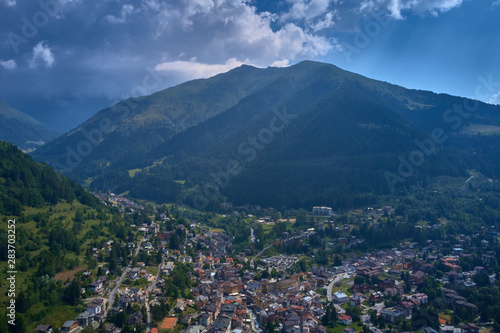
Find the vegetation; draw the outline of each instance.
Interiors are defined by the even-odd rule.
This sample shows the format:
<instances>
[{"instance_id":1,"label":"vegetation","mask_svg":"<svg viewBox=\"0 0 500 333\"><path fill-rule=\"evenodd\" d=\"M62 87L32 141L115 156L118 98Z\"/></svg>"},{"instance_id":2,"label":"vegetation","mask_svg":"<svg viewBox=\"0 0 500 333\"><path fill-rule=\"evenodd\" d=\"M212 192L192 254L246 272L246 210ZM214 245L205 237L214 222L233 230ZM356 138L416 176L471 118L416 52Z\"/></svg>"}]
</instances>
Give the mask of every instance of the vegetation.
<instances>
[{"instance_id":1,"label":"vegetation","mask_svg":"<svg viewBox=\"0 0 500 333\"><path fill-rule=\"evenodd\" d=\"M16 277L16 303L18 314L16 325L17 332L34 331L35 323L42 321L58 327L62 325L61 318L67 318L69 314L76 316L81 311L82 299L79 282L82 278L82 270L96 270L96 261L91 248L101 248L105 241L114 241L111 252L97 259L106 261L111 272L117 274L116 257L126 259L129 254L124 248L117 246L135 238L129 225L133 222L133 216L123 216L116 211L100 204L98 200L79 185L56 172L46 165L35 162L12 145L4 142L0 142L0 219L6 226L8 220L15 220L16 240L16 269L18 273ZM0 250L0 279L6 279L8 253L5 245ZM0 289L0 302L4 307L9 299L7 295L7 287L5 283ZM1 244L7 244L7 228L0 228ZM0 319L0 331L7 331L6 316Z\"/></svg>"}]
</instances>

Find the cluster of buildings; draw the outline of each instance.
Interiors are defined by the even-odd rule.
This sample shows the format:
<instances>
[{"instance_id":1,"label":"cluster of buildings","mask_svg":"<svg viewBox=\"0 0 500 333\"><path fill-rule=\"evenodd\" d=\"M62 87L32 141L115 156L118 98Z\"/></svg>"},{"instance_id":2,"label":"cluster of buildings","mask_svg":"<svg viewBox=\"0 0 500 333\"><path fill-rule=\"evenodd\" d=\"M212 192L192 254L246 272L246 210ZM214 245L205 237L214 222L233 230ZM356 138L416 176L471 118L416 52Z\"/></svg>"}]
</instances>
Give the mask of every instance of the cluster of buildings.
<instances>
[{"instance_id":1,"label":"cluster of buildings","mask_svg":"<svg viewBox=\"0 0 500 333\"><path fill-rule=\"evenodd\" d=\"M103 203L106 205L110 204L114 207L118 208L123 212L125 211L132 212L145 209L142 205L138 204L131 200L123 196L112 193L93 193L93 195L99 199Z\"/></svg>"}]
</instances>

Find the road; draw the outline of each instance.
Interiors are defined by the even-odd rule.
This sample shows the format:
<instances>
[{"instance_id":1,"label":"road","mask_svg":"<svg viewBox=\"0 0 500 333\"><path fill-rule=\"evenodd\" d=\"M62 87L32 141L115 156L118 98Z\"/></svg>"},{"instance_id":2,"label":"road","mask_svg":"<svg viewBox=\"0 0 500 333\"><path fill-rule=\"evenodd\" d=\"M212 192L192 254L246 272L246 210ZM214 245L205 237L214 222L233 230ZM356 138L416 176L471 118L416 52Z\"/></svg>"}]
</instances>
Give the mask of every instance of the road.
<instances>
[{"instance_id":1,"label":"road","mask_svg":"<svg viewBox=\"0 0 500 333\"><path fill-rule=\"evenodd\" d=\"M347 278L348 274L346 273L341 273L336 275L332 281L328 286L327 291L327 298L330 303L333 299L332 294L332 289L335 283L339 282L340 281L345 278Z\"/></svg>"},{"instance_id":2,"label":"road","mask_svg":"<svg viewBox=\"0 0 500 333\"><path fill-rule=\"evenodd\" d=\"M159 279L164 263L164 258L162 255L162 261L159 265L158 268L158 272L156 277L149 285L146 291L146 300L147 320L146 333L150 332L151 326L151 322L152 322L151 318L150 307L150 303L148 299L149 293L152 291L156 284Z\"/></svg>"},{"instance_id":3,"label":"road","mask_svg":"<svg viewBox=\"0 0 500 333\"><path fill-rule=\"evenodd\" d=\"M379 302L381 303L377 303L369 309L374 310L378 311L377 312L377 313L381 313L380 312L384 307L385 309L385 306L383 302Z\"/></svg>"},{"instance_id":4,"label":"road","mask_svg":"<svg viewBox=\"0 0 500 333\"><path fill-rule=\"evenodd\" d=\"M125 278L126 275L130 269L134 258L137 256L142 242L142 240L140 240L138 244L135 252L129 264L120 277L117 281L115 286L108 297L107 304L108 302L108 307L104 308L103 321L107 318L107 313L108 309L112 307L114 303L114 301L115 295L118 289Z\"/></svg>"},{"instance_id":5,"label":"road","mask_svg":"<svg viewBox=\"0 0 500 333\"><path fill-rule=\"evenodd\" d=\"M275 245L272 242L271 244L265 247L250 260L250 266L253 267L254 262L257 257L258 257L264 252L271 247Z\"/></svg>"},{"instance_id":6,"label":"road","mask_svg":"<svg viewBox=\"0 0 500 333\"><path fill-rule=\"evenodd\" d=\"M251 231L251 235L250 237L251 243L254 243L255 242L254 229L251 227L250 226Z\"/></svg>"}]
</instances>

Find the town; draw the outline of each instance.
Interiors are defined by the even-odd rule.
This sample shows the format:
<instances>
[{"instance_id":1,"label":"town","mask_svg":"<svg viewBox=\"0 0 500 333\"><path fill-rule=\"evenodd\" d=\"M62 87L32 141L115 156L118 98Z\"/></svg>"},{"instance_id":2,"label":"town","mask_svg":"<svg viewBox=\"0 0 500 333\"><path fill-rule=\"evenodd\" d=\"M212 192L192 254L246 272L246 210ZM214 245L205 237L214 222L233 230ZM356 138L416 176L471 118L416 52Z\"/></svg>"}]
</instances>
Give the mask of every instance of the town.
<instances>
[{"instance_id":1,"label":"town","mask_svg":"<svg viewBox=\"0 0 500 333\"><path fill-rule=\"evenodd\" d=\"M489 332L493 326L489 319L500 314L492 311L491 296L497 275L498 231L494 228L481 230L471 235L446 233L446 222L410 224L390 206L353 211L348 214L336 215L330 207L314 207L310 213L301 210L294 216L284 218L277 211L234 211L227 214L200 214L191 216L182 208L168 209L157 206L143 223L131 226L136 230L134 240L120 244L112 239L92 245L88 252L89 269L78 274L71 284L75 284L83 302L82 312L57 327L42 323L36 328L39 332L134 332L234 333L257 332L310 333L416 331L428 333L437 332ZM112 201L120 207L146 215L145 208L116 196L104 196L100 199Z\"/></svg>"}]
</instances>

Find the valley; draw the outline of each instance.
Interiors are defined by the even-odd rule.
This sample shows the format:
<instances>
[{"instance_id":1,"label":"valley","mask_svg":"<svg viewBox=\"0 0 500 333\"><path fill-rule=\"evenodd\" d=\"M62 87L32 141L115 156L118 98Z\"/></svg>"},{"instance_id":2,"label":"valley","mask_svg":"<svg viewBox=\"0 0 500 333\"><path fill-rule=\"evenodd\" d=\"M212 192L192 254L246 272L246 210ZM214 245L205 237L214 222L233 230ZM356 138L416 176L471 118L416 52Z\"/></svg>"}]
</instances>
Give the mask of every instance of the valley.
<instances>
[{"instance_id":1,"label":"valley","mask_svg":"<svg viewBox=\"0 0 500 333\"><path fill-rule=\"evenodd\" d=\"M15 253L1 245L0 279L4 281L15 272L15 282L0 285L0 304L15 304L15 318L1 317L0 330L8 332L109 332L256 333L415 332L492 332L500 329L499 255L500 217L500 153L499 146L500 107L465 98L408 89L351 73L329 64L306 61L284 68L258 68L245 65L210 78L190 81L147 96L128 99L101 111L78 127L26 154L10 143L0 141L0 218L6 225L15 220ZM12 240L7 227L0 230L3 245Z\"/></svg>"}]
</instances>

